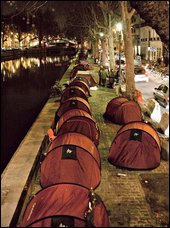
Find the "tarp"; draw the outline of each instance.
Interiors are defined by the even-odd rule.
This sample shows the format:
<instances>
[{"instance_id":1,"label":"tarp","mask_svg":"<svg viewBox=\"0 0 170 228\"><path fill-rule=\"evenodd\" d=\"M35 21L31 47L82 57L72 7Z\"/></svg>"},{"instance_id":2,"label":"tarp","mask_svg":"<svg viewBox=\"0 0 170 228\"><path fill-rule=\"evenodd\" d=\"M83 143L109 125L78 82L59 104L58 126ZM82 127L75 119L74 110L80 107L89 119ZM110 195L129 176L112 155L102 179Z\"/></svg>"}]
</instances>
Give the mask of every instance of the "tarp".
<instances>
[{"instance_id":1,"label":"tarp","mask_svg":"<svg viewBox=\"0 0 170 228\"><path fill-rule=\"evenodd\" d=\"M75 132L83 134L90 138L94 143L97 147L99 143L100 132L96 124L94 119L92 118L90 114L82 110L74 109L66 112L61 116L57 124L56 129L57 135L62 135L60 134L71 132Z\"/></svg>"},{"instance_id":2,"label":"tarp","mask_svg":"<svg viewBox=\"0 0 170 228\"><path fill-rule=\"evenodd\" d=\"M112 164L116 166L133 169L153 169L159 166L160 164L160 149L161 151L159 137L156 131L149 125L143 122L138 121L140 122L135 122L129 123L125 125L118 131L116 136L111 145L109 153L108 161Z\"/></svg>"},{"instance_id":3,"label":"tarp","mask_svg":"<svg viewBox=\"0 0 170 228\"><path fill-rule=\"evenodd\" d=\"M143 121L141 109L138 103L134 101L130 101L126 98L122 97L117 97L108 102L105 113L104 113L103 117L108 120L114 123L122 125L130 122L137 121Z\"/></svg>"},{"instance_id":4,"label":"tarp","mask_svg":"<svg viewBox=\"0 0 170 228\"><path fill-rule=\"evenodd\" d=\"M89 203L91 204L90 194L89 190L81 186L70 184L58 184L41 190L31 199L25 211L20 227L65 227L87 227L91 226L86 222L88 221L93 224L94 227L109 227L109 219L107 213L106 208L103 202L97 194L94 196L96 200L91 213L86 215L86 213L89 208Z\"/></svg>"},{"instance_id":5,"label":"tarp","mask_svg":"<svg viewBox=\"0 0 170 228\"><path fill-rule=\"evenodd\" d=\"M61 96L60 103L62 103L69 98L74 97L80 97L86 100L87 102L88 100L88 99L86 95L84 90L81 88L77 86L70 86L66 88L63 92Z\"/></svg>"}]
</instances>

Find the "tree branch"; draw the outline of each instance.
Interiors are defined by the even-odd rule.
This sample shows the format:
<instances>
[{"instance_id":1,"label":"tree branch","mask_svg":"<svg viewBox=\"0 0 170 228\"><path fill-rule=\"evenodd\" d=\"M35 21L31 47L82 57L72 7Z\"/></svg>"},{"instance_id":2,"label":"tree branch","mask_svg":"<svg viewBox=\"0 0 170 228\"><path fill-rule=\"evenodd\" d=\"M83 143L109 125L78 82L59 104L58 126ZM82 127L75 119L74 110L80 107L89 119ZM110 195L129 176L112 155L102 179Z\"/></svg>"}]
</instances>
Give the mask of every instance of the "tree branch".
<instances>
[{"instance_id":1,"label":"tree branch","mask_svg":"<svg viewBox=\"0 0 170 228\"><path fill-rule=\"evenodd\" d=\"M134 10L133 8L130 13L129 11L128 17L131 18L132 18L132 17L136 12L135 8Z\"/></svg>"}]
</instances>

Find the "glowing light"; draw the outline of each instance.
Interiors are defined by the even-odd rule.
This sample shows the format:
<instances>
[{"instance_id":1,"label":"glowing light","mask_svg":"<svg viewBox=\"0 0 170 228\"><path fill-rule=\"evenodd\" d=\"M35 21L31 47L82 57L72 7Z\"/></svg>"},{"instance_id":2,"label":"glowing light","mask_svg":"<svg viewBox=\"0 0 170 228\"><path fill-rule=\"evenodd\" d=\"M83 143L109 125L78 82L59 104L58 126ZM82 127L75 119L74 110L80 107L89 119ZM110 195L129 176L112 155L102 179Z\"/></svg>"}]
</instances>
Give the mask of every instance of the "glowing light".
<instances>
[{"instance_id":1,"label":"glowing light","mask_svg":"<svg viewBox=\"0 0 170 228\"><path fill-rule=\"evenodd\" d=\"M117 23L116 27L117 29L117 31L121 32L122 30L122 24L121 23Z\"/></svg>"},{"instance_id":2,"label":"glowing light","mask_svg":"<svg viewBox=\"0 0 170 228\"><path fill-rule=\"evenodd\" d=\"M105 33L101 32L98 34L102 37L105 35L103 34Z\"/></svg>"}]
</instances>

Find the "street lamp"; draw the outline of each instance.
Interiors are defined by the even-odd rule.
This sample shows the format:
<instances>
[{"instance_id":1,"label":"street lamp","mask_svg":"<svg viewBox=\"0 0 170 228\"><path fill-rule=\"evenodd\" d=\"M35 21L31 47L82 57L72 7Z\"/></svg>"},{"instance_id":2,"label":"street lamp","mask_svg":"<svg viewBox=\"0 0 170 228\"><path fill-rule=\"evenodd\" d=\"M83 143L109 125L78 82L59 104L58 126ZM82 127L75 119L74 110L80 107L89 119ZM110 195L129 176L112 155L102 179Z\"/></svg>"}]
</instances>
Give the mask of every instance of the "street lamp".
<instances>
[{"instance_id":1,"label":"street lamp","mask_svg":"<svg viewBox=\"0 0 170 228\"><path fill-rule=\"evenodd\" d=\"M105 35L103 34L105 33L101 32L99 33L100 37L103 37Z\"/></svg>"},{"instance_id":2,"label":"street lamp","mask_svg":"<svg viewBox=\"0 0 170 228\"><path fill-rule=\"evenodd\" d=\"M121 37L122 25L123 24L119 23L115 26L117 27L117 31L119 32L119 76L121 79Z\"/></svg>"}]
</instances>

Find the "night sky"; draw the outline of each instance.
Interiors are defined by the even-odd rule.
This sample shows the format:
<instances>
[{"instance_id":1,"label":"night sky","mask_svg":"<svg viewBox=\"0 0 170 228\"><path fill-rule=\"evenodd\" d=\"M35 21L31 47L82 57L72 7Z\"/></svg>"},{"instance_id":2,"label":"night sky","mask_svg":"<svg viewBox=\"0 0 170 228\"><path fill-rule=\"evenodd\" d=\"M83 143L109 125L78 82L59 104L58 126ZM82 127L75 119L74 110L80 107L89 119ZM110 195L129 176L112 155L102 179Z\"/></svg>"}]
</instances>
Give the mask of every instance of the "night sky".
<instances>
[{"instance_id":1,"label":"night sky","mask_svg":"<svg viewBox=\"0 0 170 228\"><path fill-rule=\"evenodd\" d=\"M25 5L27 10L33 6L35 3L35 7L37 7L37 8L42 5L41 9L45 9L45 8L49 7L52 9L54 9L57 14L62 13L70 9L70 7L74 7L75 4L80 4L80 1L15 1L14 5L9 5L8 1L1 1L1 15L5 15L6 16L12 14L10 13L14 13L19 10L19 11L22 10Z\"/></svg>"}]
</instances>

